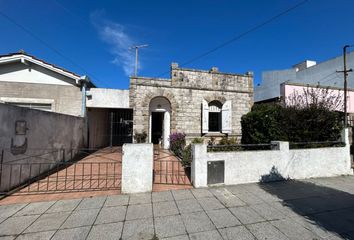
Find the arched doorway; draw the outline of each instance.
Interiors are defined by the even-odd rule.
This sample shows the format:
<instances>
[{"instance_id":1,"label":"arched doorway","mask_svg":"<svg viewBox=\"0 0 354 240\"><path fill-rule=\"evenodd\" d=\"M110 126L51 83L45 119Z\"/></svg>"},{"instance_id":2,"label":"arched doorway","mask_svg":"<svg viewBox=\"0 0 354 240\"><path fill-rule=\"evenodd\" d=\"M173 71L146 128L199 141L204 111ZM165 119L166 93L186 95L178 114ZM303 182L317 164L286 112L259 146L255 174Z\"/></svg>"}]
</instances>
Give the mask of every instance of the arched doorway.
<instances>
[{"instance_id":1,"label":"arched doorway","mask_svg":"<svg viewBox=\"0 0 354 240\"><path fill-rule=\"evenodd\" d=\"M163 148L168 149L169 147L170 123L171 107L169 100L164 97L155 97L150 101L149 110L149 142L155 144L162 144Z\"/></svg>"}]
</instances>

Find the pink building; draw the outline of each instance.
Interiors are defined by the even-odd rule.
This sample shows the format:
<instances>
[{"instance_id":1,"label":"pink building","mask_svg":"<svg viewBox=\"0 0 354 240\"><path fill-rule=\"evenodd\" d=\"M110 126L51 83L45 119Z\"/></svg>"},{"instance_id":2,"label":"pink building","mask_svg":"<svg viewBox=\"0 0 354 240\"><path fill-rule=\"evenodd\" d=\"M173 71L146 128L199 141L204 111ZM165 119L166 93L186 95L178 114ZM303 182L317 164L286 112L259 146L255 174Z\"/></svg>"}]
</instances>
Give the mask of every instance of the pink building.
<instances>
[{"instance_id":1,"label":"pink building","mask_svg":"<svg viewBox=\"0 0 354 240\"><path fill-rule=\"evenodd\" d=\"M306 91L309 92L314 91L320 95L324 92L326 92L326 97L339 102L339 103L335 110L344 112L343 102L344 104L344 92L343 88L332 87L326 86L317 86L304 84L294 83L285 82L280 85L280 93L281 99L285 101L285 103L289 105L294 104L291 100L295 95L300 96L304 96ZM348 89L347 94L347 112L353 114L354 112L354 89Z\"/></svg>"}]
</instances>

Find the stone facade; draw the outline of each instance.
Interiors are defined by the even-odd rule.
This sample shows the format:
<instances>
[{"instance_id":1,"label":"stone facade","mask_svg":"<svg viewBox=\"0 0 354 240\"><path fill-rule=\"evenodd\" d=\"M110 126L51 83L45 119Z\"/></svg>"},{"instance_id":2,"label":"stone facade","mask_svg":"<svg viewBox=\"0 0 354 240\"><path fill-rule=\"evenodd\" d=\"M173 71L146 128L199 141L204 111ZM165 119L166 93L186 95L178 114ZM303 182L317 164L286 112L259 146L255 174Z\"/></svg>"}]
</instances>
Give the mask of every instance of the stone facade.
<instances>
[{"instance_id":1,"label":"stone facade","mask_svg":"<svg viewBox=\"0 0 354 240\"><path fill-rule=\"evenodd\" d=\"M133 108L133 127L134 134L145 132L149 134L150 120L150 114L149 105L151 100L156 97L165 97L170 103L171 107L170 128L170 132L185 132L187 139L204 136L221 136L227 134L203 133L202 128L203 123L202 113L203 101L209 102L216 100L223 104L227 101L231 101L231 132L226 135L239 138L241 135L241 116L250 111L253 103L253 75L251 72L246 74L237 74L223 73L219 72L217 68L213 68L209 71L179 68L177 64L172 64L171 69L171 79L165 79L138 77L131 77L130 82L130 107Z\"/></svg>"}]
</instances>

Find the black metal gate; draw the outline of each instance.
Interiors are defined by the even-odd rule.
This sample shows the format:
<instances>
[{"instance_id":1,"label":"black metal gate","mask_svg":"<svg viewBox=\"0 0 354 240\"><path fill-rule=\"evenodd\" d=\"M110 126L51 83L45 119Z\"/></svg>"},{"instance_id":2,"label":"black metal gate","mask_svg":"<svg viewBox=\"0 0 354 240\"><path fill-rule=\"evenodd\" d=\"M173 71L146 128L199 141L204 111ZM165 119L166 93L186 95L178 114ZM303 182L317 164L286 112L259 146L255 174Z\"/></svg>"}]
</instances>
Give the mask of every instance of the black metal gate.
<instances>
[{"instance_id":1,"label":"black metal gate","mask_svg":"<svg viewBox=\"0 0 354 240\"><path fill-rule=\"evenodd\" d=\"M190 176L190 166L184 166L180 160L167 150L164 150L159 148L155 148L154 151L153 179L153 183L156 184L182 185L191 185Z\"/></svg>"},{"instance_id":2,"label":"black metal gate","mask_svg":"<svg viewBox=\"0 0 354 240\"><path fill-rule=\"evenodd\" d=\"M124 144L125 143L132 143L133 115L133 113L131 109L111 109L109 113L110 125L109 134L110 140L109 138L110 146L120 146Z\"/></svg>"}]
</instances>

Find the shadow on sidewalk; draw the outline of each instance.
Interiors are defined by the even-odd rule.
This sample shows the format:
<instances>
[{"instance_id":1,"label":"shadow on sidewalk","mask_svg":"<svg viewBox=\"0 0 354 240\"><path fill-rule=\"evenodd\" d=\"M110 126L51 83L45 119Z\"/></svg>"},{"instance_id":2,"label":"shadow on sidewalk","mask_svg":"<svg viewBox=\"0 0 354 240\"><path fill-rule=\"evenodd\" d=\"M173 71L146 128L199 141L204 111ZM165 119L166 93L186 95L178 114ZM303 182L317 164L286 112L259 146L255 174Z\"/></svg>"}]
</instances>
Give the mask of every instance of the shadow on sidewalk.
<instances>
[{"instance_id":1,"label":"shadow on sidewalk","mask_svg":"<svg viewBox=\"0 0 354 240\"><path fill-rule=\"evenodd\" d=\"M277 169L272 168L270 174L261 177L263 182L259 184L262 189L283 201L282 204L292 209L292 211L303 216L311 222L322 228L324 230L337 234L345 239L354 239L354 195L332 188L311 183L306 181L290 180L286 179L280 175ZM284 180L279 182L266 183L273 180Z\"/></svg>"}]
</instances>

